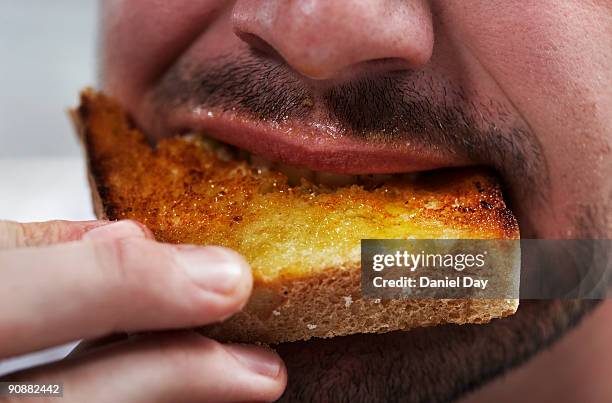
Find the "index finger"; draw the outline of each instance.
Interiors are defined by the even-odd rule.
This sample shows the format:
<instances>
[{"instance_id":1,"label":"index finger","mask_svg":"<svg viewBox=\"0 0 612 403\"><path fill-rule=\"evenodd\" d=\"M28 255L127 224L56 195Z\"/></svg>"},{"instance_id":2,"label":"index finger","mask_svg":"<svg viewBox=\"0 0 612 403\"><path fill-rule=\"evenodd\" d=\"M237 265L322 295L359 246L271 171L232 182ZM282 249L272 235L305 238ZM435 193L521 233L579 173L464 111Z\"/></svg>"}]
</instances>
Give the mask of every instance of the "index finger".
<instances>
[{"instance_id":1,"label":"index finger","mask_svg":"<svg viewBox=\"0 0 612 403\"><path fill-rule=\"evenodd\" d=\"M0 250L13 248L43 246L80 240L86 233L95 228L112 224L114 222L102 220L76 221L55 220L43 222L22 223L13 221L0 220ZM123 225L124 231L126 236L137 236L153 238L152 234L145 226L134 221L130 221L131 226Z\"/></svg>"},{"instance_id":2,"label":"index finger","mask_svg":"<svg viewBox=\"0 0 612 403\"><path fill-rule=\"evenodd\" d=\"M40 248L25 248L0 251L0 330L0 356L9 356L81 338L94 338L115 332L165 329L197 326L222 320L242 308L250 295L252 279L249 267L238 254L223 248L163 244L141 238L102 239L63 244Z\"/></svg>"}]
</instances>

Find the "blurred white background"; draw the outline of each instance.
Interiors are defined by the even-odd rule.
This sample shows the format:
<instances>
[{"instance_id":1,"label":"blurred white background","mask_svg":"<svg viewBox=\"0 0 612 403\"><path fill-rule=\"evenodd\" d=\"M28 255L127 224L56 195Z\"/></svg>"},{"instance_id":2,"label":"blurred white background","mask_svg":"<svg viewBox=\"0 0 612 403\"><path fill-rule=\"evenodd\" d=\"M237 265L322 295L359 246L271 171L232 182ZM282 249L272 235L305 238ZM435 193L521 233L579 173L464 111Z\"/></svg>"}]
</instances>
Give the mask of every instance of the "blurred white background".
<instances>
[{"instance_id":1,"label":"blurred white background","mask_svg":"<svg viewBox=\"0 0 612 403\"><path fill-rule=\"evenodd\" d=\"M25 221L44 220L56 218L69 219L84 219L92 217L81 161L80 149L66 113L66 108L76 105L79 89L87 85L95 85L95 63L97 12L97 0L0 0L0 218Z\"/></svg>"},{"instance_id":2,"label":"blurred white background","mask_svg":"<svg viewBox=\"0 0 612 403\"><path fill-rule=\"evenodd\" d=\"M96 0L0 0L0 158L14 157L78 155L79 151L65 114L66 108L75 104L79 89L86 85L95 84Z\"/></svg>"},{"instance_id":3,"label":"blurred white background","mask_svg":"<svg viewBox=\"0 0 612 403\"><path fill-rule=\"evenodd\" d=\"M93 218L92 210L79 147L65 110L76 104L79 89L87 85L95 85L95 64L97 9L97 0L0 0L0 218L23 221L37 221L53 219L65 219L76 220ZM69 351L72 345L62 347L7 361L0 361L0 375L18 368L61 357Z\"/></svg>"}]
</instances>

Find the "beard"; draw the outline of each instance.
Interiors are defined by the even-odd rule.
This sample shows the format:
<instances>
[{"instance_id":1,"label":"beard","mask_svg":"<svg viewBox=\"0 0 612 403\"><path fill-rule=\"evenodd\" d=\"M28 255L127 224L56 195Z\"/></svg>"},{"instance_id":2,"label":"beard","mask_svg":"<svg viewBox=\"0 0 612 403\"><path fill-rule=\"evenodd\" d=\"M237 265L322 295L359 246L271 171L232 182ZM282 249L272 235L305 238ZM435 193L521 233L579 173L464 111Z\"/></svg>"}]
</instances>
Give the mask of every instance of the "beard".
<instances>
[{"instance_id":1,"label":"beard","mask_svg":"<svg viewBox=\"0 0 612 403\"><path fill-rule=\"evenodd\" d=\"M167 126L163 121L172 111L199 108L228 111L275 124L306 124L316 122L365 141L385 143L412 141L432 150L445 149L466 157L476 165L485 165L496 171L505 183L505 193L510 196L510 204L518 213L548 205L550 178L541 144L528 126L501 104L484 96L468 92L447 78L430 72L405 72L363 77L323 89L314 89L284 66L271 60L251 54L212 60L204 64L179 61L166 72L146 101L155 111L147 121L148 131L158 138ZM561 337L598 304L599 300L522 300L516 314L484 325L446 325L378 335L364 334L283 344L275 347L286 362L289 373L289 383L282 401L415 401L442 402L454 399L525 361ZM606 230L600 215L590 211L571 212L573 219L584 232L576 237L592 238ZM522 237L540 238L537 223L520 222Z\"/></svg>"},{"instance_id":2,"label":"beard","mask_svg":"<svg viewBox=\"0 0 612 403\"><path fill-rule=\"evenodd\" d=\"M281 344L276 349L286 362L289 375L289 383L281 401L291 402L302 401L367 402L371 401L434 402L446 402L456 399L526 361L535 354L549 346L572 328L600 302L595 300L567 300L541 301L523 300L515 315L494 321L486 325L446 325L378 335L356 335L323 340Z\"/></svg>"}]
</instances>

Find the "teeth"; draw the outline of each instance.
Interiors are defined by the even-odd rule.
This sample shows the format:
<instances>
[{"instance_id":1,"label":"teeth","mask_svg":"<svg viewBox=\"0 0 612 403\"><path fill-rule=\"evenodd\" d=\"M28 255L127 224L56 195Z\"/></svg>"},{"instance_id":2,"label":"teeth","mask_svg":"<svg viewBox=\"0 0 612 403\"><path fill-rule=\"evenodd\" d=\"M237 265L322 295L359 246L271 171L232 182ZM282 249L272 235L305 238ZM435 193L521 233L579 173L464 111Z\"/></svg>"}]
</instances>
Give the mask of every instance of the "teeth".
<instances>
[{"instance_id":1,"label":"teeth","mask_svg":"<svg viewBox=\"0 0 612 403\"><path fill-rule=\"evenodd\" d=\"M237 156L238 159L247 161L251 160L254 156L253 156L248 152L242 149L238 149ZM266 167L263 163L262 166L262 167ZM263 158L262 160L261 158L261 162L264 162Z\"/></svg>"},{"instance_id":2,"label":"teeth","mask_svg":"<svg viewBox=\"0 0 612 403\"><path fill-rule=\"evenodd\" d=\"M233 160L234 156L231 150L227 147L217 147L215 150L216 153L218 158L222 160L227 162Z\"/></svg>"},{"instance_id":3,"label":"teeth","mask_svg":"<svg viewBox=\"0 0 612 403\"><path fill-rule=\"evenodd\" d=\"M304 168L278 163L274 163L267 160L260 156L255 155L251 155L247 159L254 167L262 169L279 171L288 177L288 184L291 186L297 186L301 184L303 179L315 184L333 187L347 186L357 184L359 185L372 186L383 184L394 178L392 174L377 175L373 174L361 175L338 174L334 173L318 171L314 171Z\"/></svg>"},{"instance_id":4,"label":"teeth","mask_svg":"<svg viewBox=\"0 0 612 403\"><path fill-rule=\"evenodd\" d=\"M273 164L273 169L281 172L287 176L289 185L294 186L300 185L303 178L311 182L315 183L315 172L307 169L283 164Z\"/></svg>"},{"instance_id":5,"label":"teeth","mask_svg":"<svg viewBox=\"0 0 612 403\"><path fill-rule=\"evenodd\" d=\"M240 151L242 152L247 153L247 154L246 158L242 158L249 161L253 167L261 169L267 170L271 168L273 164L261 157L256 155L250 155L249 156L247 151Z\"/></svg>"},{"instance_id":6,"label":"teeth","mask_svg":"<svg viewBox=\"0 0 612 403\"><path fill-rule=\"evenodd\" d=\"M359 184L369 186L373 186L377 185L382 184L389 181L394 177L390 174L372 174L368 175L359 175Z\"/></svg>"},{"instance_id":7,"label":"teeth","mask_svg":"<svg viewBox=\"0 0 612 403\"><path fill-rule=\"evenodd\" d=\"M257 155L251 155L249 161L257 168L273 169L282 173L288 178L288 184L292 186L300 185L303 179L313 183L329 186L345 186L359 183L359 176L355 175L350 175L330 173L326 172L314 171L304 168L278 163L273 163Z\"/></svg>"},{"instance_id":8,"label":"teeth","mask_svg":"<svg viewBox=\"0 0 612 403\"><path fill-rule=\"evenodd\" d=\"M358 182L359 177L356 175L352 175L338 174L323 172L315 172L315 178L314 182L317 183L329 186L345 186L355 184Z\"/></svg>"}]
</instances>

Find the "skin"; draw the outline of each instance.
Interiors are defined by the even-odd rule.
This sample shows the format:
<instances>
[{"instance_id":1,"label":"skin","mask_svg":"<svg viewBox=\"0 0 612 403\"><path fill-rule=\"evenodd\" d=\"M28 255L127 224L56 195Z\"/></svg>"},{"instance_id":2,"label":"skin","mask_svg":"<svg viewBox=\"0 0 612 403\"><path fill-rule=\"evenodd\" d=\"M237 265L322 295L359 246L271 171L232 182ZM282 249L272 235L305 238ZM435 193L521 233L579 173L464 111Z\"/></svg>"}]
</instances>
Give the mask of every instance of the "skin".
<instances>
[{"instance_id":1,"label":"skin","mask_svg":"<svg viewBox=\"0 0 612 403\"><path fill-rule=\"evenodd\" d=\"M198 131L292 165L341 173L379 173L486 164L499 173L524 238L610 238L612 234L612 157L612 1L369 1L311 0L307 1L115 0L101 2L100 86L122 104L152 140L175 133ZM246 285L220 300L203 297L181 277L180 269L162 257L178 247L158 244L143 235L125 237L110 230L103 239L81 239L87 229L104 223L55 223L21 227L9 222L0 231L7 247L0 254L1 267L10 267L1 277L22 282L36 292L18 296L0 292L13 306L38 308L2 314L0 325L14 336L1 343L0 355L10 355L81 337L93 338L119 332L188 327L222 319L241 307L251 289ZM277 346L290 376L283 400L376 401L382 400L445 401L456 398L520 364L565 334L598 304L591 300L557 300L553 301L523 301L516 315L481 326L446 326L380 335L362 335ZM258 368L280 368L264 379L243 369L232 348L189 333L132 337L84 351L57 365L14 376L20 379L60 379L74 387L76 397L91 393L115 371L118 397L133 396L135 401L163 401L181 398L231 401L276 399L285 388L286 370L275 354L252 347L242 347L258 357ZM81 309L47 312L36 296L42 289L61 304L69 294ZM148 289L146 263L168 278L170 287ZM58 261L53 277L66 287L45 288L42 262L54 261ZM56 256L70 256L92 262L94 275L79 272ZM528 379L547 379L547 372L531 362L514 372ZM152 260L121 260L124 242ZM205 248L195 248L203 265L215 265ZM491 384L488 393L513 391L498 383ZM384 152L375 158L366 150L373 145ZM579 340L569 341L569 351L580 350ZM132 280L113 284L113 273ZM138 360L147 371L133 371ZM19 277L40 279L40 286ZM390 150L400 150L400 158L391 157ZM287 142L287 147L262 147ZM132 376L137 382L118 382ZM317 140L327 142L317 150Z\"/></svg>"},{"instance_id":2,"label":"skin","mask_svg":"<svg viewBox=\"0 0 612 403\"><path fill-rule=\"evenodd\" d=\"M221 320L240 309L246 302L252 288L252 278L247 263L236 253L224 248L163 245L154 241L149 231L141 225L130 221L111 223L100 221L75 222L57 221L27 224L0 221L0 263L2 280L0 304L13 307L0 312L0 357L8 357L82 338L94 341L83 344L66 359L58 363L9 375L3 381L27 381L43 383L64 383L64 400L74 402L89 401L94 392L107 401L165 402L274 400L282 393L286 382L286 369L279 357L269 349L242 345L224 345L191 332L180 329ZM165 330L157 333L134 334L154 330Z\"/></svg>"}]
</instances>

